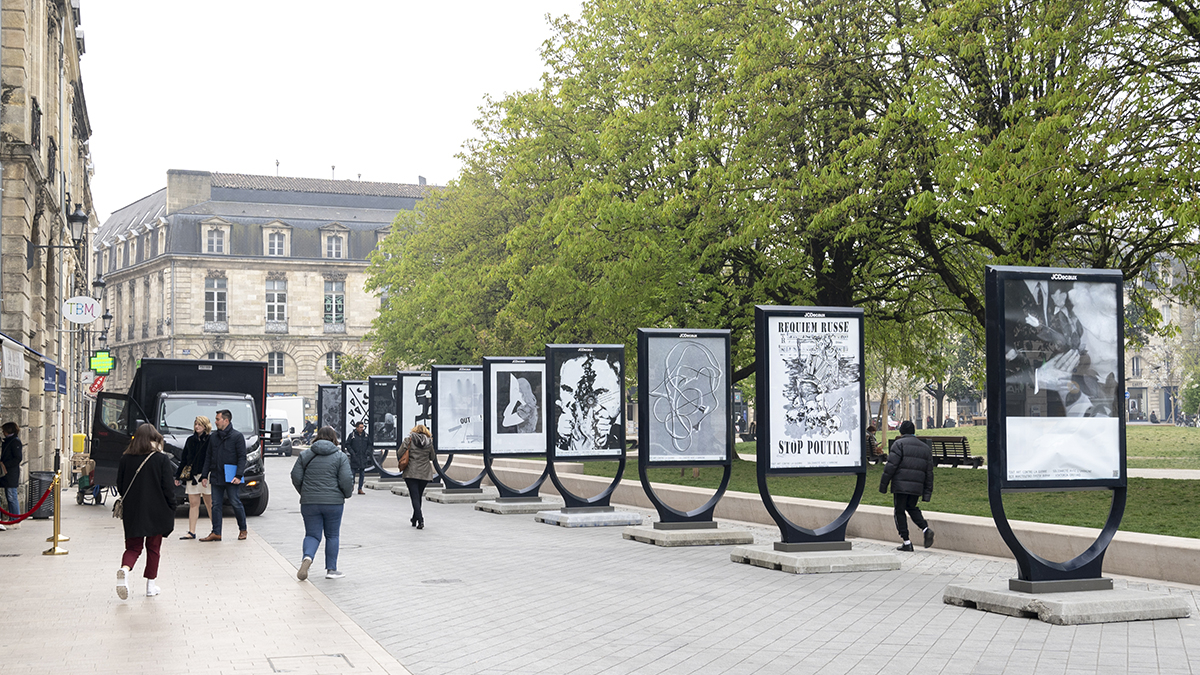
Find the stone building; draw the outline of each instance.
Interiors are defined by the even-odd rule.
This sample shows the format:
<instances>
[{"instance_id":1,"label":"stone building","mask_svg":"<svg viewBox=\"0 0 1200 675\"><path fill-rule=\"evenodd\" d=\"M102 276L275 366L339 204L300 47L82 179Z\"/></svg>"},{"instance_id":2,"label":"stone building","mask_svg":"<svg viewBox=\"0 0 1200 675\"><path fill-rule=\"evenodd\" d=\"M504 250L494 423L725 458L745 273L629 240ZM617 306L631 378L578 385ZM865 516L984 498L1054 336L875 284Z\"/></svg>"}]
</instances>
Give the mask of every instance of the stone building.
<instances>
[{"instance_id":1,"label":"stone building","mask_svg":"<svg viewBox=\"0 0 1200 675\"><path fill-rule=\"evenodd\" d=\"M1182 411L1178 395L1184 383L1187 362L1200 356L1200 312L1197 307L1182 302L1170 292L1161 292L1156 282L1138 279L1134 283L1153 295L1153 306L1160 312L1162 324L1174 327L1178 334L1169 338L1151 334L1143 347L1136 349L1127 349L1125 355L1125 380L1127 420L1132 421L1169 421L1180 412L1195 414L1194 410ZM1164 288L1169 288L1173 277L1183 274L1178 263L1163 263L1157 268Z\"/></svg>"},{"instance_id":2,"label":"stone building","mask_svg":"<svg viewBox=\"0 0 1200 675\"><path fill-rule=\"evenodd\" d=\"M0 384L0 421L19 423L25 450L21 484L31 471L52 469L55 449L69 449L71 431L80 431L88 410L79 377L88 334L61 316L64 299L92 293L88 260L88 214L93 213L88 142L91 133L80 70L84 44L78 0L4 0L0 13L3 29L0 39L0 170L2 177L0 245L0 331L3 335L4 369ZM68 227L71 214L80 222L78 243Z\"/></svg>"},{"instance_id":3,"label":"stone building","mask_svg":"<svg viewBox=\"0 0 1200 675\"><path fill-rule=\"evenodd\" d=\"M259 360L269 363L268 392L315 397L317 384L328 383L325 366L336 367L343 354L363 354L370 346L363 340L379 310L379 298L363 290L369 254L387 233L398 211L413 209L425 190L423 178L418 185L170 170L164 188L113 213L96 233L93 262L107 281L106 306L114 317L108 341L117 365L106 388L124 391L141 357Z\"/></svg>"}]
</instances>

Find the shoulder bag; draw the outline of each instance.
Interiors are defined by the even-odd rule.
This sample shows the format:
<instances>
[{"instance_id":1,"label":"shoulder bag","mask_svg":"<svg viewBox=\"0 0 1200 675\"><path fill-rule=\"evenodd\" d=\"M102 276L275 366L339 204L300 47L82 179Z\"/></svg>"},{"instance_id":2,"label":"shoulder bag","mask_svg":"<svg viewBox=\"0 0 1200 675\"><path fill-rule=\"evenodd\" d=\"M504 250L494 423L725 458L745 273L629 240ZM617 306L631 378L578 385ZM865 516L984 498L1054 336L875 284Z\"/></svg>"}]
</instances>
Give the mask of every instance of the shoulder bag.
<instances>
[{"instance_id":1,"label":"shoulder bag","mask_svg":"<svg viewBox=\"0 0 1200 675\"><path fill-rule=\"evenodd\" d=\"M123 496L120 496L114 501L112 513L113 517L117 519L123 519ZM126 493L131 488L141 470L154 453L153 452L148 454L136 471L134 476L126 490Z\"/></svg>"},{"instance_id":2,"label":"shoulder bag","mask_svg":"<svg viewBox=\"0 0 1200 675\"><path fill-rule=\"evenodd\" d=\"M410 460L410 455L409 450L411 446L411 442L406 440L404 444L404 449L398 460L398 471L402 472L406 470Z\"/></svg>"}]
</instances>

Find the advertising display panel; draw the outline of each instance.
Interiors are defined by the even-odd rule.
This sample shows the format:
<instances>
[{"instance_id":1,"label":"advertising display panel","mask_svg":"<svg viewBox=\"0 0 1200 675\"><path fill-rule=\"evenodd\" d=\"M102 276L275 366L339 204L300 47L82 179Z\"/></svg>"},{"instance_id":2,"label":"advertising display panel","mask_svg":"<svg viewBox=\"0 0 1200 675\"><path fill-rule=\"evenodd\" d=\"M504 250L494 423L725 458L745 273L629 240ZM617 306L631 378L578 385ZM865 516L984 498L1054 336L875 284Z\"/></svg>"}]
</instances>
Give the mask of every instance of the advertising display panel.
<instances>
[{"instance_id":1,"label":"advertising display panel","mask_svg":"<svg viewBox=\"0 0 1200 675\"><path fill-rule=\"evenodd\" d=\"M483 377L482 366L454 366L434 365L432 371L433 417L433 440L439 452L483 453Z\"/></svg>"},{"instance_id":2,"label":"advertising display panel","mask_svg":"<svg viewBox=\"0 0 1200 675\"><path fill-rule=\"evenodd\" d=\"M392 448L398 446L399 440L397 421L397 376L370 376L368 380L369 384L369 416L370 422L368 429L373 446L379 448Z\"/></svg>"},{"instance_id":3,"label":"advertising display panel","mask_svg":"<svg viewBox=\"0 0 1200 675\"><path fill-rule=\"evenodd\" d=\"M401 439L407 436L416 424L422 424L432 430L432 411L433 407L431 374L427 371L399 371L397 375L398 412L399 418L399 435Z\"/></svg>"},{"instance_id":4,"label":"advertising display panel","mask_svg":"<svg viewBox=\"0 0 1200 675\"><path fill-rule=\"evenodd\" d=\"M508 358L486 357L483 363L485 385L485 419L487 452L496 455L540 455L546 452L546 372L545 361L542 357Z\"/></svg>"},{"instance_id":5,"label":"advertising display panel","mask_svg":"<svg viewBox=\"0 0 1200 675\"><path fill-rule=\"evenodd\" d=\"M771 473L860 473L865 471L865 406L863 311L855 308L759 306L757 310L759 419L758 459Z\"/></svg>"},{"instance_id":6,"label":"advertising display panel","mask_svg":"<svg viewBox=\"0 0 1200 675\"><path fill-rule=\"evenodd\" d=\"M1123 413L1123 278L1120 271L1014 267L988 267L988 379L1004 385L989 389L989 424L997 423L997 433L988 440L1000 443L1000 456L991 462L999 461L1004 488L1116 487L1125 485L1125 431Z\"/></svg>"},{"instance_id":7,"label":"advertising display panel","mask_svg":"<svg viewBox=\"0 0 1200 675\"><path fill-rule=\"evenodd\" d=\"M342 418L342 389L340 385L318 385L318 418L317 422L318 428L329 426L335 430L339 439L343 439Z\"/></svg>"},{"instance_id":8,"label":"advertising display panel","mask_svg":"<svg viewBox=\"0 0 1200 675\"><path fill-rule=\"evenodd\" d=\"M733 440L730 412L730 339L728 330L639 329L639 415L639 441L645 440L648 465L723 463L731 460Z\"/></svg>"},{"instance_id":9,"label":"advertising display panel","mask_svg":"<svg viewBox=\"0 0 1200 675\"><path fill-rule=\"evenodd\" d=\"M367 381L342 381L341 386L342 395L343 425L342 431L338 438L344 440L345 436L354 431L356 424L361 423L365 426L369 424L369 389Z\"/></svg>"},{"instance_id":10,"label":"advertising display panel","mask_svg":"<svg viewBox=\"0 0 1200 675\"><path fill-rule=\"evenodd\" d=\"M625 454L624 385L624 345L546 345L547 376L550 382L548 433L548 449L556 459L620 458Z\"/></svg>"}]
</instances>

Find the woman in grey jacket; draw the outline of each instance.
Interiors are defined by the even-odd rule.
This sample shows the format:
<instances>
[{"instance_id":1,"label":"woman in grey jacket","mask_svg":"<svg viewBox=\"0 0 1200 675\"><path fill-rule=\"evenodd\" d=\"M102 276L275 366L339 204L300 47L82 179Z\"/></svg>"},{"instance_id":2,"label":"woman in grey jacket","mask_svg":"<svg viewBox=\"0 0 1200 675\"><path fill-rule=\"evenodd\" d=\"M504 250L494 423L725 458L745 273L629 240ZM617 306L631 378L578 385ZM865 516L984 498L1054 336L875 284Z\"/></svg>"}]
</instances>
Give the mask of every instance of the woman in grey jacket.
<instances>
[{"instance_id":1,"label":"woman in grey jacket","mask_svg":"<svg viewBox=\"0 0 1200 675\"><path fill-rule=\"evenodd\" d=\"M424 425L418 424L412 428L410 435L404 440L399 451L401 458L407 449L409 456L409 463L402 473L408 489L413 508L413 515L409 523L418 529L423 529L424 523L421 505L425 488L437 475L434 466L435 451L429 429Z\"/></svg>"},{"instance_id":2,"label":"woman in grey jacket","mask_svg":"<svg viewBox=\"0 0 1200 675\"><path fill-rule=\"evenodd\" d=\"M297 579L305 580L323 534L326 540L325 547L326 579L342 578L344 574L337 569L337 562L341 523L345 501L353 494L353 480L348 458L336 445L336 433L332 427L326 426L320 429L312 446L300 454L291 472L291 478L294 486L300 495L301 513L304 521L306 534L303 543L303 558L297 573Z\"/></svg>"}]
</instances>

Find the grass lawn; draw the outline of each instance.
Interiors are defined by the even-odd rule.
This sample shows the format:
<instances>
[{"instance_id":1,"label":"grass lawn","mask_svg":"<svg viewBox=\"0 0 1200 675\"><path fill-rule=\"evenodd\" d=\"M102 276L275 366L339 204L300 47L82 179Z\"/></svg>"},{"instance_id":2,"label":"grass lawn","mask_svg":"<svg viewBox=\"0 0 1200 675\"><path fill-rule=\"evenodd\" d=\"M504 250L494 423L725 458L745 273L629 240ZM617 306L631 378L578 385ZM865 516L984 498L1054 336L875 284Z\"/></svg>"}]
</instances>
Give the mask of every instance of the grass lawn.
<instances>
[{"instance_id":1,"label":"grass lawn","mask_svg":"<svg viewBox=\"0 0 1200 675\"><path fill-rule=\"evenodd\" d=\"M1131 478L1121 530L1196 538L1200 537L1200 481ZM1101 491L1022 493L1005 495L1005 510L1010 519L1099 528L1103 526L1111 500L1109 490ZM986 469L961 469L942 467L936 469L933 501L921 504L923 510L992 517L988 502ZM770 494L844 502L852 495L853 476L814 476L810 477L769 477ZM721 474L718 468L704 467L699 479L692 479L690 468L681 479L679 469L652 469L649 478L655 482L716 488ZM755 464L735 457L729 490L758 494ZM891 507L892 498L877 491L883 466L873 465L869 467L863 503ZM1178 431L1192 432L1200 439L1200 429L1167 427L1149 428L1140 442L1148 448L1166 438L1182 438ZM588 462L584 464L587 475L614 476L617 462ZM978 454L985 454L982 427L970 427L961 430L978 434L979 444L969 435L972 450L979 446ZM627 463L625 479L637 479L637 461ZM737 452L753 454L753 443L738 443ZM1142 427L1131 427L1127 438L1132 456L1135 431ZM958 429L932 430L954 432ZM1193 446L1192 454L1200 454Z\"/></svg>"}]
</instances>

